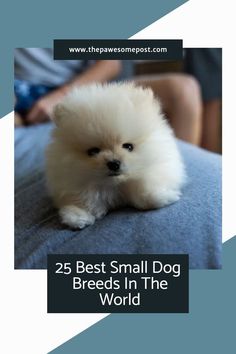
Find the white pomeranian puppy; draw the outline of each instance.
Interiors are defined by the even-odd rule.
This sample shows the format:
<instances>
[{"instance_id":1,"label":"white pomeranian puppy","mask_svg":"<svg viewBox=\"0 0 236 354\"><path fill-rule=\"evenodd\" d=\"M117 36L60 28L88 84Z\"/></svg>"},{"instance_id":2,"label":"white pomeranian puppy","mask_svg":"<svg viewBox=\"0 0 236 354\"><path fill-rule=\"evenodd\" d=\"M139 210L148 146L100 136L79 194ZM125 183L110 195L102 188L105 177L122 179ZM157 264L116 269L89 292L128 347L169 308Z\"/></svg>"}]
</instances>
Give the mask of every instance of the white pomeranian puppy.
<instances>
[{"instance_id":1,"label":"white pomeranian puppy","mask_svg":"<svg viewBox=\"0 0 236 354\"><path fill-rule=\"evenodd\" d=\"M132 206L138 209L145 210L159 208L175 202L180 198L182 185L185 178L185 170L171 129L162 114L160 104L154 97L151 90L140 87L136 87L131 83L122 83L118 84L96 84L75 89L65 97L63 101L55 107L54 116L56 127L53 133L53 140L47 151L47 178L50 191L63 223L73 228L81 229L94 223L96 219L100 219L111 209L122 206Z\"/></svg>"}]
</instances>

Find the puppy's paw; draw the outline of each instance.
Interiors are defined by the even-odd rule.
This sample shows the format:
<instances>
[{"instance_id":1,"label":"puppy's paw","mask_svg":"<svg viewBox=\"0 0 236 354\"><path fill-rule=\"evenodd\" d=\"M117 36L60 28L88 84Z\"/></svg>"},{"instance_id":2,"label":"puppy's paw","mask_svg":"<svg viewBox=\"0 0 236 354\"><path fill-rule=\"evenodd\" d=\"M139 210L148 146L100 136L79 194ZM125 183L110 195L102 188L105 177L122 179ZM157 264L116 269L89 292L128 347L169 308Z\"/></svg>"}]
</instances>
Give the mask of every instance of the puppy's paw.
<instances>
[{"instance_id":1,"label":"puppy's paw","mask_svg":"<svg viewBox=\"0 0 236 354\"><path fill-rule=\"evenodd\" d=\"M95 217L97 220L101 219L107 214L107 210L102 208L98 208L95 210L93 210L93 213Z\"/></svg>"},{"instance_id":2,"label":"puppy's paw","mask_svg":"<svg viewBox=\"0 0 236 354\"><path fill-rule=\"evenodd\" d=\"M85 210L75 206L71 205L63 207L59 210L59 214L61 218L62 223L65 224L74 229L82 229L87 226L92 225L95 221L95 217L91 214Z\"/></svg>"},{"instance_id":3,"label":"puppy's paw","mask_svg":"<svg viewBox=\"0 0 236 354\"><path fill-rule=\"evenodd\" d=\"M163 207L171 204L178 201L180 199L181 193L179 190L159 190L161 191L156 191L151 194L152 193L145 194L145 197L144 194L141 198L137 198L134 202L134 206L139 209L142 210L148 210L161 208Z\"/></svg>"},{"instance_id":4,"label":"puppy's paw","mask_svg":"<svg viewBox=\"0 0 236 354\"><path fill-rule=\"evenodd\" d=\"M156 207L159 208L172 204L176 202L180 199L181 195L181 191L177 190L162 190L164 191L159 191L159 193L157 193L155 200Z\"/></svg>"}]
</instances>

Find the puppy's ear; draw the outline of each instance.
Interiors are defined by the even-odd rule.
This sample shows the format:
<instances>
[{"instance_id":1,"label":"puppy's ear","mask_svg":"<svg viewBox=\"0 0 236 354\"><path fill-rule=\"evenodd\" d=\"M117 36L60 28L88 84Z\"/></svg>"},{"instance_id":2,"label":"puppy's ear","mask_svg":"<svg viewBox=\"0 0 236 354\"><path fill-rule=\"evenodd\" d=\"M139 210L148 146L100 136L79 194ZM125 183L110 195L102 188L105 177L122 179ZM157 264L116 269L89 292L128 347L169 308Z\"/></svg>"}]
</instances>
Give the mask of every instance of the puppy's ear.
<instances>
[{"instance_id":1,"label":"puppy's ear","mask_svg":"<svg viewBox=\"0 0 236 354\"><path fill-rule=\"evenodd\" d=\"M154 94L152 89L148 87L138 86L133 86L135 85L131 86L131 95L132 95L134 100L136 100L137 104L144 102L146 102L144 103L150 102L154 100Z\"/></svg>"},{"instance_id":2,"label":"puppy's ear","mask_svg":"<svg viewBox=\"0 0 236 354\"><path fill-rule=\"evenodd\" d=\"M58 103L54 108L52 114L52 118L56 125L59 126L63 120L68 114L66 107L62 104L64 103Z\"/></svg>"},{"instance_id":3,"label":"puppy's ear","mask_svg":"<svg viewBox=\"0 0 236 354\"><path fill-rule=\"evenodd\" d=\"M154 94L152 89L148 87L144 87L146 88L143 88L143 100L149 101L153 101L154 99Z\"/></svg>"},{"instance_id":4,"label":"puppy's ear","mask_svg":"<svg viewBox=\"0 0 236 354\"><path fill-rule=\"evenodd\" d=\"M143 89L143 101L142 101L145 105L145 103L150 104L154 104L156 108L157 113L160 114L162 111L162 105L160 100L159 97L155 96L153 90L150 88L147 87Z\"/></svg>"}]
</instances>

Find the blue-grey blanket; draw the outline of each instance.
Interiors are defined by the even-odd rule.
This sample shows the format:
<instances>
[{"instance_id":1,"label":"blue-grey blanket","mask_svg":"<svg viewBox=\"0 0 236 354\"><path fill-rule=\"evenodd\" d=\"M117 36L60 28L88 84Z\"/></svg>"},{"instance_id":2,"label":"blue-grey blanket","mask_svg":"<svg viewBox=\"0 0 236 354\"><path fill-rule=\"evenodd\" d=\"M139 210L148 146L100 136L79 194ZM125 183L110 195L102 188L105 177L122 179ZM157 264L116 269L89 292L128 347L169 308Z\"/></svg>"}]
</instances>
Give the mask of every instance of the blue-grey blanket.
<instances>
[{"instance_id":1,"label":"blue-grey blanket","mask_svg":"<svg viewBox=\"0 0 236 354\"><path fill-rule=\"evenodd\" d=\"M159 210L143 212L132 209L124 209L112 212L103 219L81 231L73 231L62 225L47 193L44 175L44 150L50 138L52 124L48 123L29 127L17 128L15 132L15 268L39 269L47 267L47 254L54 253L101 254L109 253L114 254L185 253L189 254L190 268L221 268L221 157L179 141L179 146L187 167L188 181L183 191L183 196L179 202Z\"/></svg>"}]
</instances>

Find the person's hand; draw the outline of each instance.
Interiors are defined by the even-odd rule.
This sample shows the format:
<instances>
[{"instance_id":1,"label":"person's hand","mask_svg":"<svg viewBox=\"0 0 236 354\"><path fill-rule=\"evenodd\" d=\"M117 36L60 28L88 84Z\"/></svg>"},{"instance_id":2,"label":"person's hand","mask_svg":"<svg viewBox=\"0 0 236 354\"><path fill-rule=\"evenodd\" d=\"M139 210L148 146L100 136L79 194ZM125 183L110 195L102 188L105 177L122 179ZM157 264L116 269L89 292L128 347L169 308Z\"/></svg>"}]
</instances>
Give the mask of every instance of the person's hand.
<instances>
[{"instance_id":1,"label":"person's hand","mask_svg":"<svg viewBox=\"0 0 236 354\"><path fill-rule=\"evenodd\" d=\"M17 128L17 126L21 126L23 125L23 121L22 118L19 113L15 112L14 113L14 124Z\"/></svg>"},{"instance_id":2,"label":"person's hand","mask_svg":"<svg viewBox=\"0 0 236 354\"><path fill-rule=\"evenodd\" d=\"M62 89L58 89L47 95L39 99L34 105L29 112L26 117L26 121L30 124L33 124L43 122L51 119L52 117L52 112L55 105L60 102L60 101L63 97L65 95L65 91Z\"/></svg>"}]
</instances>

